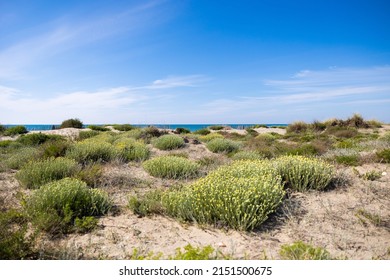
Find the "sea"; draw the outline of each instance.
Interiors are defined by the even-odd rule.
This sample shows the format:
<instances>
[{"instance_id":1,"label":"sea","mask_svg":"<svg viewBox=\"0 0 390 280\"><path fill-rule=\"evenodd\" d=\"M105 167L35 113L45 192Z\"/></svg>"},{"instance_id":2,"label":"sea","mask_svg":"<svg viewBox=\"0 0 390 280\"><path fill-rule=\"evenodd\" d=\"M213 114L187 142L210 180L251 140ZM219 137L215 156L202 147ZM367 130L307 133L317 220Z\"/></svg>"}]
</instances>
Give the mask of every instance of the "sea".
<instances>
[{"instance_id":1,"label":"sea","mask_svg":"<svg viewBox=\"0 0 390 280\"><path fill-rule=\"evenodd\" d=\"M163 129L170 129L174 130L177 128L186 128L192 132L200 129L215 125L219 125L228 126L235 129L243 129L251 127L257 124L132 124L133 126L143 128L147 127L152 126ZM25 126L28 131L34 131L47 130L58 129L60 126L60 124L17 124ZM270 127L285 127L289 124L261 124ZM16 126L16 124L9 124L7 125L3 125L7 128ZM92 124L85 124L84 126L85 128ZM93 124L95 125L105 125L103 124Z\"/></svg>"}]
</instances>

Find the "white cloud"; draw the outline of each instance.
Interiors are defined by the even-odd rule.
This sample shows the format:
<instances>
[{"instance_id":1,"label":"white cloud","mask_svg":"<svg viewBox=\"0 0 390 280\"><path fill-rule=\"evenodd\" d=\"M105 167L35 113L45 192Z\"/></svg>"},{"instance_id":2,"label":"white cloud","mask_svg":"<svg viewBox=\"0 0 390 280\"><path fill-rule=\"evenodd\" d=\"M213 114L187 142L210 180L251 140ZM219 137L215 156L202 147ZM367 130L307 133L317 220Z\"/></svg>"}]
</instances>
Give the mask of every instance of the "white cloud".
<instances>
[{"instance_id":1,"label":"white cloud","mask_svg":"<svg viewBox=\"0 0 390 280\"><path fill-rule=\"evenodd\" d=\"M195 87L204 82L209 80L210 79L202 75L189 75L187 76L171 76L165 79L163 79L155 80L151 85L143 87L145 89L164 89L180 87Z\"/></svg>"}]
</instances>

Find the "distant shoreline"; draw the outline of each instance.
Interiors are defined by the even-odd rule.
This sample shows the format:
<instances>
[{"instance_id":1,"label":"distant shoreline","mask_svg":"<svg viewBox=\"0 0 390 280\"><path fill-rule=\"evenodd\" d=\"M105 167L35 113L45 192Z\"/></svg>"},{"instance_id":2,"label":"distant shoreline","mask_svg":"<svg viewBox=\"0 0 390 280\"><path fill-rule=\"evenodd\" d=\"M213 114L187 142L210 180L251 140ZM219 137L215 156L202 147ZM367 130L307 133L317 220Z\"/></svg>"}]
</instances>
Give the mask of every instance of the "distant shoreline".
<instances>
[{"instance_id":1,"label":"distant shoreline","mask_svg":"<svg viewBox=\"0 0 390 280\"><path fill-rule=\"evenodd\" d=\"M133 126L141 128L152 126L163 129L170 129L174 130L179 127L188 129L192 132L200 129L215 125L220 125L233 128L231 129L245 129L259 124L132 124ZM47 130L52 130L53 128L58 129L60 126L60 124L6 124L5 127L7 128L19 125L25 126L28 131ZM268 127L287 127L289 124L260 124ZM86 128L90 125L110 125L108 124L86 124L82 127Z\"/></svg>"}]
</instances>

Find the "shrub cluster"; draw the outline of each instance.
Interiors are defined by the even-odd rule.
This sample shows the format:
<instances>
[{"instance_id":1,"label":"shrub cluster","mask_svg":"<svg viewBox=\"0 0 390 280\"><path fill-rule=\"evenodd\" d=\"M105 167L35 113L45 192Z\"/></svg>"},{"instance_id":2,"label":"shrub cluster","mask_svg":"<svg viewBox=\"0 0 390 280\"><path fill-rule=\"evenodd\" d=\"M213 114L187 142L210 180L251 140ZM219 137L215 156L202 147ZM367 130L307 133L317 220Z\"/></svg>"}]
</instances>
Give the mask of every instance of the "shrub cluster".
<instances>
[{"instance_id":1,"label":"shrub cluster","mask_svg":"<svg viewBox=\"0 0 390 280\"><path fill-rule=\"evenodd\" d=\"M83 123L77 118L73 119L68 119L63 121L60 126L61 130L63 128L76 128L80 129L83 128Z\"/></svg>"},{"instance_id":2,"label":"shrub cluster","mask_svg":"<svg viewBox=\"0 0 390 280\"><path fill-rule=\"evenodd\" d=\"M115 130L122 131L129 131L135 129L135 127L129 124L116 124L118 125L113 125L113 127Z\"/></svg>"},{"instance_id":3,"label":"shrub cluster","mask_svg":"<svg viewBox=\"0 0 390 280\"><path fill-rule=\"evenodd\" d=\"M86 128L88 128L95 131L102 131L102 132L106 131L110 131L110 129L104 126L96 125L90 125Z\"/></svg>"},{"instance_id":4,"label":"shrub cluster","mask_svg":"<svg viewBox=\"0 0 390 280\"><path fill-rule=\"evenodd\" d=\"M212 130L220 130L224 129L224 126L220 125L214 125L207 127Z\"/></svg>"},{"instance_id":5,"label":"shrub cluster","mask_svg":"<svg viewBox=\"0 0 390 280\"><path fill-rule=\"evenodd\" d=\"M53 141L59 140L63 140L64 139L62 136L58 135L49 135L41 133L30 133L32 134L28 134L20 136L17 140L21 144L29 146L40 145L50 140Z\"/></svg>"},{"instance_id":6,"label":"shrub cluster","mask_svg":"<svg viewBox=\"0 0 390 280\"><path fill-rule=\"evenodd\" d=\"M150 154L150 151L148 147L143 143L139 141L137 141L132 138L120 138L114 142L115 147L118 151L118 157L122 160L126 162L129 161L143 161L149 158Z\"/></svg>"},{"instance_id":7,"label":"shrub cluster","mask_svg":"<svg viewBox=\"0 0 390 280\"><path fill-rule=\"evenodd\" d=\"M377 157L379 158L380 162L389 163L390 163L390 149L384 149L381 151L377 152Z\"/></svg>"},{"instance_id":8,"label":"shrub cluster","mask_svg":"<svg viewBox=\"0 0 390 280\"><path fill-rule=\"evenodd\" d=\"M13 136L22 134L26 134L28 132L25 126L17 125L19 126L10 127L5 130L4 133L5 136Z\"/></svg>"},{"instance_id":9,"label":"shrub cluster","mask_svg":"<svg viewBox=\"0 0 390 280\"><path fill-rule=\"evenodd\" d=\"M7 167L11 169L19 169L24 165L30 161L41 157L42 155L41 151L37 148L33 147L23 147L14 151L4 162Z\"/></svg>"},{"instance_id":10,"label":"shrub cluster","mask_svg":"<svg viewBox=\"0 0 390 280\"><path fill-rule=\"evenodd\" d=\"M102 215L107 213L111 207L111 202L106 193L97 189L89 189L85 183L77 179L66 178L48 184L43 186L26 199L25 209L29 216L33 225L42 230L52 233L61 233L71 231L76 219L82 219L85 217Z\"/></svg>"},{"instance_id":11,"label":"shrub cluster","mask_svg":"<svg viewBox=\"0 0 390 280\"><path fill-rule=\"evenodd\" d=\"M93 130L86 130L84 131L80 131L78 136L77 139L77 140L81 141L86 139L94 137L100 134L99 131Z\"/></svg>"},{"instance_id":12,"label":"shrub cluster","mask_svg":"<svg viewBox=\"0 0 390 280\"><path fill-rule=\"evenodd\" d=\"M274 160L274 164L276 168L281 176L287 187L299 192L310 190L323 190L330 184L335 172L333 166L319 159L303 157L304 156L283 156Z\"/></svg>"},{"instance_id":13,"label":"shrub cluster","mask_svg":"<svg viewBox=\"0 0 390 280\"><path fill-rule=\"evenodd\" d=\"M206 145L209 150L215 153L228 153L236 151L240 148L240 144L234 141L227 139L216 138L208 142L207 145Z\"/></svg>"},{"instance_id":14,"label":"shrub cluster","mask_svg":"<svg viewBox=\"0 0 390 280\"><path fill-rule=\"evenodd\" d=\"M242 151L235 153L232 157L233 160L259 160L264 159L264 156L254 151Z\"/></svg>"},{"instance_id":15,"label":"shrub cluster","mask_svg":"<svg viewBox=\"0 0 390 280\"><path fill-rule=\"evenodd\" d=\"M198 175L198 173L200 166L196 163L189 160L185 158L173 156L162 156L160 157L156 157L144 162L143 165L144 169L151 175L157 177L172 179L183 179L192 178Z\"/></svg>"},{"instance_id":16,"label":"shrub cluster","mask_svg":"<svg viewBox=\"0 0 390 280\"><path fill-rule=\"evenodd\" d=\"M195 134L202 135L206 135L210 133L211 133L209 129L205 128L201 129L200 129L193 132Z\"/></svg>"},{"instance_id":17,"label":"shrub cluster","mask_svg":"<svg viewBox=\"0 0 390 280\"><path fill-rule=\"evenodd\" d=\"M31 161L27 163L20 169L16 175L16 177L19 181L23 187L34 189L38 188L44 184L52 181L61 179L66 177L71 176L76 173L79 167L77 163L73 160L65 158L59 157L57 158L50 158L45 160L35 161Z\"/></svg>"},{"instance_id":18,"label":"shrub cluster","mask_svg":"<svg viewBox=\"0 0 390 280\"><path fill-rule=\"evenodd\" d=\"M320 247L314 247L310 245L306 244L301 241L297 241L290 245L285 245L281 246L279 253L282 258L282 259L291 260L331 260L332 258L328 251Z\"/></svg>"},{"instance_id":19,"label":"shrub cluster","mask_svg":"<svg viewBox=\"0 0 390 280\"><path fill-rule=\"evenodd\" d=\"M174 191L169 191L162 196L162 203L168 214L175 217L188 221L194 221L201 223L222 224L235 229L244 230L250 230L258 226L266 220L269 214L275 211L284 196L284 191L280 176L278 176L272 166L265 162L261 161L237 161L231 165L222 167L212 172L207 176L184 188Z\"/></svg>"},{"instance_id":20,"label":"shrub cluster","mask_svg":"<svg viewBox=\"0 0 390 280\"><path fill-rule=\"evenodd\" d=\"M74 145L67 151L66 156L70 158L75 160L80 163L85 164L92 162L107 162L113 159L117 156L117 152L113 145L109 143L99 140L91 138L77 143Z\"/></svg>"},{"instance_id":21,"label":"shrub cluster","mask_svg":"<svg viewBox=\"0 0 390 280\"><path fill-rule=\"evenodd\" d=\"M157 138L152 141L153 146L161 150L171 150L180 148L184 146L186 144L185 143L182 137L175 135L164 135Z\"/></svg>"},{"instance_id":22,"label":"shrub cluster","mask_svg":"<svg viewBox=\"0 0 390 280\"><path fill-rule=\"evenodd\" d=\"M201 135L199 138L200 141L204 142L208 142L214 139L220 138L221 139L225 137L218 133L211 133L206 135Z\"/></svg>"},{"instance_id":23,"label":"shrub cluster","mask_svg":"<svg viewBox=\"0 0 390 280\"><path fill-rule=\"evenodd\" d=\"M175 129L175 133L180 134L186 134L191 133L191 131L185 128L183 128L179 127Z\"/></svg>"}]
</instances>

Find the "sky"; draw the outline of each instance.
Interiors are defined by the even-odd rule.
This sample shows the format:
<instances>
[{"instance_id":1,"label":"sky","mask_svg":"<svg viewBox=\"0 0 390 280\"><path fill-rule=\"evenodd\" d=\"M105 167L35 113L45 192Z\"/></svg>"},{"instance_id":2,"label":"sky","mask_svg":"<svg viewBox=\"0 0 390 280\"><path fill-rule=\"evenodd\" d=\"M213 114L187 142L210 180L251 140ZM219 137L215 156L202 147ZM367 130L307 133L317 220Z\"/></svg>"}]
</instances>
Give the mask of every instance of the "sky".
<instances>
[{"instance_id":1,"label":"sky","mask_svg":"<svg viewBox=\"0 0 390 280\"><path fill-rule=\"evenodd\" d=\"M126 123L139 124L178 124L289 123L300 120L308 122L333 118L346 118L357 112L364 117L390 123L390 2L386 0L302 0L222 1L197 0L111 1L92 0L76 1L26 0L0 1L0 124L57 124L66 119L77 118L88 124Z\"/></svg>"}]
</instances>

